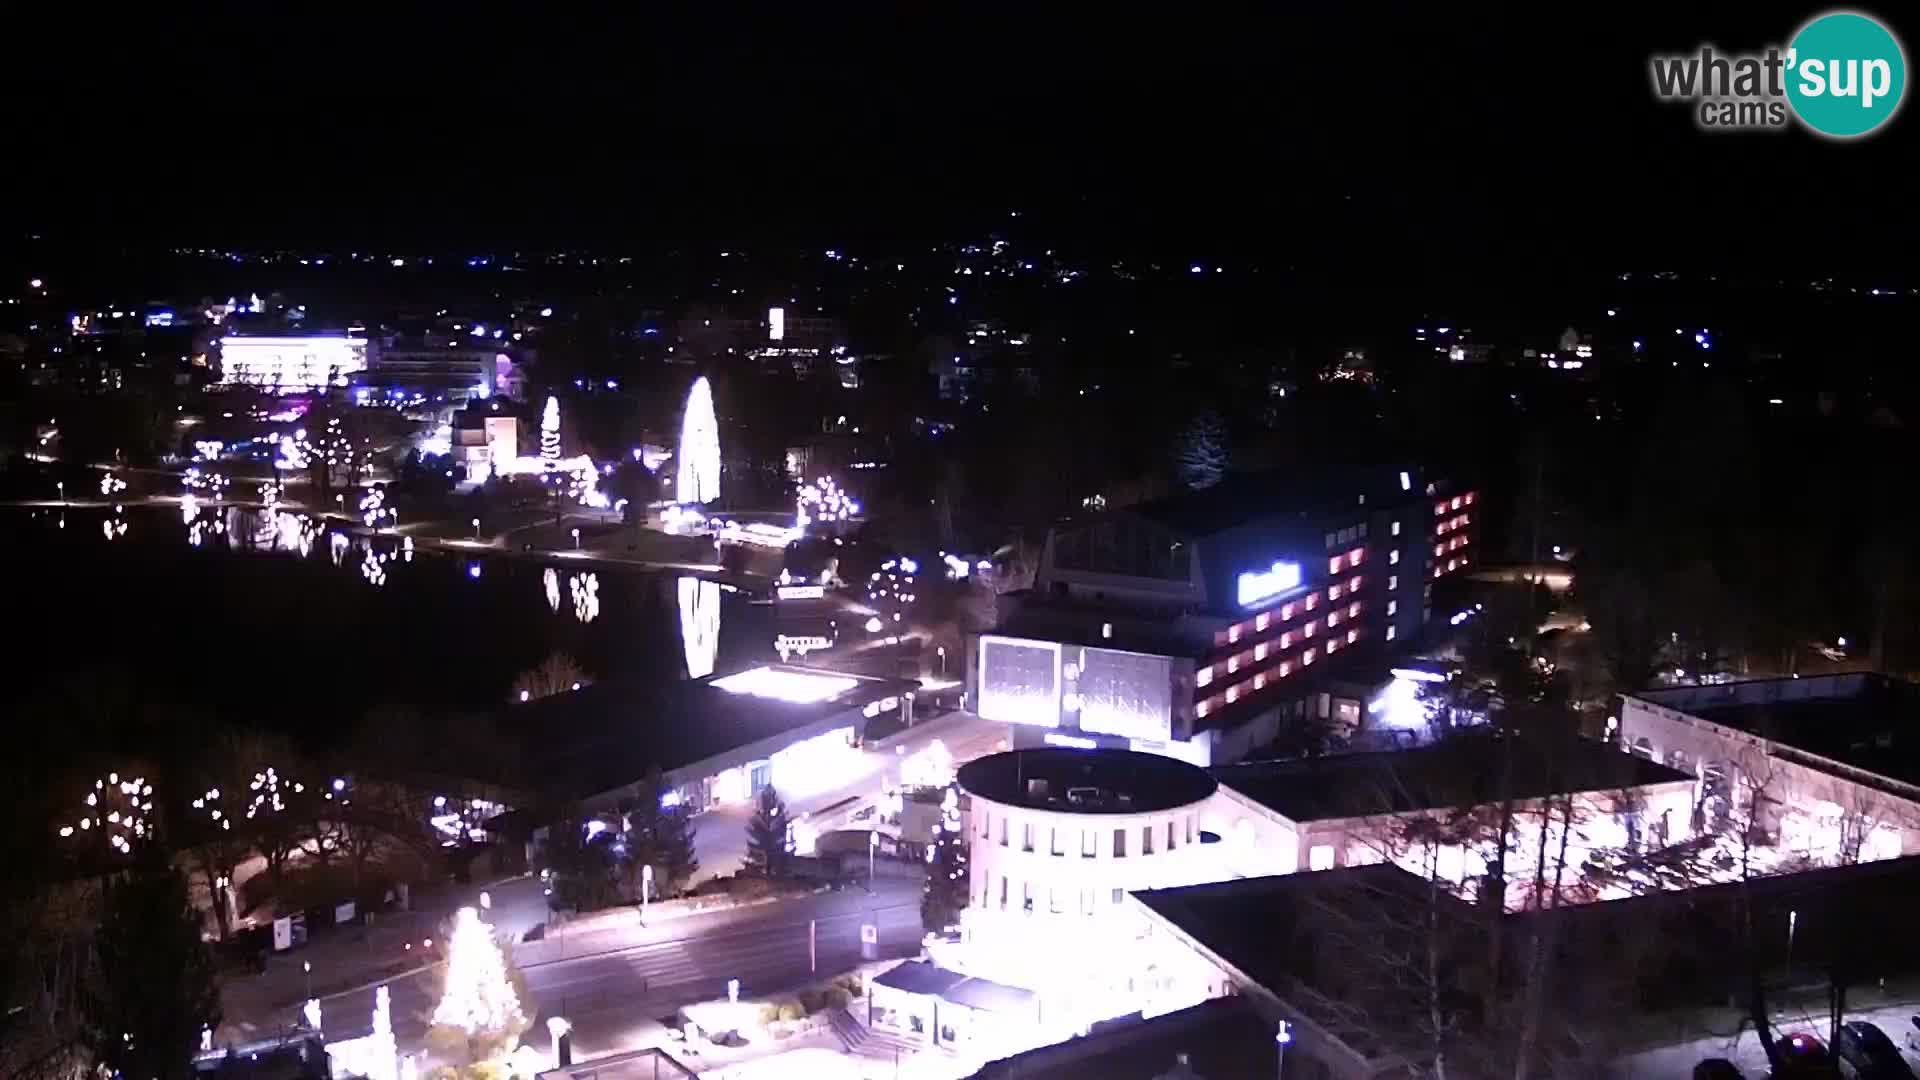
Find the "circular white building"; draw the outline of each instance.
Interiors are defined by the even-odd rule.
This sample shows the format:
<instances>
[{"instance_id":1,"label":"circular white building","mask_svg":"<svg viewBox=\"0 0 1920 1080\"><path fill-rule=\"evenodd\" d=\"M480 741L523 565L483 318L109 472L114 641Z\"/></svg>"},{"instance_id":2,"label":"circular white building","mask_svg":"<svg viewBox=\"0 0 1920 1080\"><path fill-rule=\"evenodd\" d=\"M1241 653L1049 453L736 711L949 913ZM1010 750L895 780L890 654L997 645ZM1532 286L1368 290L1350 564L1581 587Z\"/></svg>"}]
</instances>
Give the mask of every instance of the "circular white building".
<instances>
[{"instance_id":1,"label":"circular white building","mask_svg":"<svg viewBox=\"0 0 1920 1080\"><path fill-rule=\"evenodd\" d=\"M1202 850L1200 807L1216 790L1216 781L1201 769L1173 758L1124 750L1044 748L1004 752L973 761L957 771L958 784L970 797L970 924L976 937L1033 926L1045 934L1104 924L1124 906L1127 891L1180 886L1213 879L1209 867L1214 852Z\"/></svg>"}]
</instances>

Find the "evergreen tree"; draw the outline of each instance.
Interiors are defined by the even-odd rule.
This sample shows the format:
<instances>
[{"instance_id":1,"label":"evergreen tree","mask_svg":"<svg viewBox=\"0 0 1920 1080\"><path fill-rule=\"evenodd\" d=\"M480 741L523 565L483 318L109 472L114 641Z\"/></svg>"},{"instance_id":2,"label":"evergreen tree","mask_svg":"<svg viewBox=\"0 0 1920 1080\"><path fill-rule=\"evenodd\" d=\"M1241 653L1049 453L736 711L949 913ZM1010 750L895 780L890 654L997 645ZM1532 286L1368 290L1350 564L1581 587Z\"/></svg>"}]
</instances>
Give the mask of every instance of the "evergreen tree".
<instances>
[{"instance_id":1,"label":"evergreen tree","mask_svg":"<svg viewBox=\"0 0 1920 1080\"><path fill-rule=\"evenodd\" d=\"M921 907L924 928L930 932L939 933L958 922L961 910L968 905L970 891L969 860L969 842L960 820L957 790L949 786L942 804L942 817L928 853L929 864Z\"/></svg>"},{"instance_id":2,"label":"evergreen tree","mask_svg":"<svg viewBox=\"0 0 1920 1080\"><path fill-rule=\"evenodd\" d=\"M96 968L82 996L83 1041L95 1065L113 1074L141 1080L188 1080L195 1075L192 1062L203 1028L220 1022L220 1001L212 958L201 939L199 920L189 905L185 879L170 866L144 865L108 884L101 921L95 933Z\"/></svg>"},{"instance_id":3,"label":"evergreen tree","mask_svg":"<svg viewBox=\"0 0 1920 1080\"><path fill-rule=\"evenodd\" d=\"M679 890L699 868L693 841L694 831L690 811L675 799L656 768L637 788L626 813L627 876L629 892L638 899L644 866L652 866L654 871L653 898Z\"/></svg>"},{"instance_id":4,"label":"evergreen tree","mask_svg":"<svg viewBox=\"0 0 1920 1080\"><path fill-rule=\"evenodd\" d=\"M787 810L774 788L770 785L762 790L755 815L747 824L748 844L745 867L747 872L769 878L781 876L785 872L789 855L787 838L789 821Z\"/></svg>"},{"instance_id":5,"label":"evergreen tree","mask_svg":"<svg viewBox=\"0 0 1920 1080\"><path fill-rule=\"evenodd\" d=\"M1198 490L1213 486L1223 478L1228 466L1228 432L1224 420L1213 410L1199 412L1180 434L1176 443L1176 466L1180 482L1189 489Z\"/></svg>"},{"instance_id":6,"label":"evergreen tree","mask_svg":"<svg viewBox=\"0 0 1920 1080\"><path fill-rule=\"evenodd\" d=\"M571 818L557 823L550 829L542 854L549 881L549 906L555 910L591 911L610 906L620 899L615 878L617 867L610 841L603 836L587 837L585 819Z\"/></svg>"}]
</instances>

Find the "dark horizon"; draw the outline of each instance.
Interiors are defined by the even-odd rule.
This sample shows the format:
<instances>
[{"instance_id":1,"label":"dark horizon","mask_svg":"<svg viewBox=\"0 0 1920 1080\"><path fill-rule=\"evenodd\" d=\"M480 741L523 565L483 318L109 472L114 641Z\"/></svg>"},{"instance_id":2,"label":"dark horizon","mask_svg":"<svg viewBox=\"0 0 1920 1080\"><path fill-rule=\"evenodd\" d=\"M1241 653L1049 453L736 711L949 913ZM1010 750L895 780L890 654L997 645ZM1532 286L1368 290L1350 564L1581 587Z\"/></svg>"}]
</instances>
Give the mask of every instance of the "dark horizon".
<instances>
[{"instance_id":1,"label":"dark horizon","mask_svg":"<svg viewBox=\"0 0 1920 1080\"><path fill-rule=\"evenodd\" d=\"M1333 271L1374 266L1424 279L1525 277L1588 266L1800 272L1840 260L1865 273L1902 269L1920 224L1910 201L1862 198L1915 171L1911 118L1856 144L1831 143L1802 132L1714 136L1649 91L1646 56L1712 41L1733 50L1779 41L1810 12L1743 7L1627 16L1504 14L1477 22L1424 9L1303 13L1184 25L1064 24L1048 19L938 27L893 18L815 19L796 25L750 15L731 28L655 25L578 28L571 43L520 27L326 27L272 17L135 34L102 30L82 65L70 55L32 56L7 76L24 193L7 207L16 229L67 243L583 247L661 251L690 245L895 246L985 232L1017 210L1054 241L1093 251L1239 258Z\"/></svg>"}]
</instances>

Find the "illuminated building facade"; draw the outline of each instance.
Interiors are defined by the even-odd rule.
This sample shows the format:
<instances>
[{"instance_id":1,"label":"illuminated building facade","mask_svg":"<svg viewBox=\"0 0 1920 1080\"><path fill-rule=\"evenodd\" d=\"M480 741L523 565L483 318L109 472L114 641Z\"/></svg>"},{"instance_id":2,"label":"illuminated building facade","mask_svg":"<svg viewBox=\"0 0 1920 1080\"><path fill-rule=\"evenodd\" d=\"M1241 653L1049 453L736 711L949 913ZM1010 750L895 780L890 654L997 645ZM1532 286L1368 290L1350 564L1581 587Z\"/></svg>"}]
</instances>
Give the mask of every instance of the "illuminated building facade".
<instances>
[{"instance_id":1,"label":"illuminated building facade","mask_svg":"<svg viewBox=\"0 0 1920 1080\"><path fill-rule=\"evenodd\" d=\"M1866 672L1648 690L1623 696L1618 719L1617 743L1629 754L1676 768L1691 778L1690 816L1714 842L1736 847L1743 836L1757 840L1741 856L1762 866L1842 865L1920 854L1920 771L1911 718L1920 703L1920 686Z\"/></svg>"},{"instance_id":2,"label":"illuminated building facade","mask_svg":"<svg viewBox=\"0 0 1920 1080\"><path fill-rule=\"evenodd\" d=\"M366 339L345 334L319 334L296 336L225 336L220 342L221 383L288 392L305 391L347 386L350 379L368 369L371 346Z\"/></svg>"},{"instance_id":3,"label":"illuminated building facade","mask_svg":"<svg viewBox=\"0 0 1920 1080\"><path fill-rule=\"evenodd\" d=\"M1031 590L1005 598L1010 610L997 633L978 636L968 656L968 689L980 715L1012 724L1015 745L1103 746L1165 753L1201 765L1235 760L1273 738L1286 709L1312 712L1355 728L1366 725L1364 701L1335 687L1361 657L1377 661L1416 642L1430 617L1433 579L1465 571L1478 493L1454 490L1409 468L1333 470L1316 477L1246 477L1191 494L1084 518L1051 531Z\"/></svg>"},{"instance_id":4,"label":"illuminated building facade","mask_svg":"<svg viewBox=\"0 0 1920 1080\"><path fill-rule=\"evenodd\" d=\"M660 768L671 801L701 810L712 805L745 802L771 784L787 799L801 799L850 781L864 766L857 744L870 723L884 716L905 725L911 721L914 682L852 675L792 665L768 664L680 683L664 691L650 681L604 681L517 707L516 720L533 733L526 751L533 774L565 791L591 813L614 811L651 768ZM718 594L702 598L695 580L692 620L717 623ZM711 657L703 654L697 662L711 665Z\"/></svg>"},{"instance_id":5,"label":"illuminated building facade","mask_svg":"<svg viewBox=\"0 0 1920 1080\"><path fill-rule=\"evenodd\" d=\"M1129 891L1172 887L1219 879L1216 845L1202 835L1199 816L1218 786L1205 770L1162 756L1114 750L1089 753L1057 748L1006 751L961 765L955 779L970 801L968 828L970 899L962 918L969 944L965 957L968 971L1042 991L1055 1018L1092 1022L1127 1012L1135 957L1111 947L1138 918L1126 904Z\"/></svg>"}]
</instances>

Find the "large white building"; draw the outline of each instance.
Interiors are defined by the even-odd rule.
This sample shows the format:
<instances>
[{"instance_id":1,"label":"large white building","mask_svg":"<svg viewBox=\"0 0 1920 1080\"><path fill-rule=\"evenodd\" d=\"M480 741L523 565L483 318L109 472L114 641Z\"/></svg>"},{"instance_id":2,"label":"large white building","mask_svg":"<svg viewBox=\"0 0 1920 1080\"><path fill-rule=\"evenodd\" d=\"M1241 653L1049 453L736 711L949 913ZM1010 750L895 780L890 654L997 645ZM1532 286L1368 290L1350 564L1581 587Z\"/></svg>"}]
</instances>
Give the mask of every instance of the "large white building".
<instances>
[{"instance_id":1,"label":"large white building","mask_svg":"<svg viewBox=\"0 0 1920 1080\"><path fill-rule=\"evenodd\" d=\"M1138 920L1125 901L1129 892L1216 880L1220 872L1209 838L1202 835L1200 814L1218 786L1204 770L1165 756L1116 750L1095 752L1043 748L1003 752L962 765L956 781L970 799L970 904L962 916L968 942L965 959L968 972L1034 989L1044 996L1049 1021L1074 1029L1137 1008L1140 972L1135 955L1121 946Z\"/></svg>"},{"instance_id":2,"label":"large white building","mask_svg":"<svg viewBox=\"0 0 1920 1080\"><path fill-rule=\"evenodd\" d=\"M368 369L370 344L366 339L345 334L316 334L293 336L226 336L220 340L221 382L228 385L253 386L277 392L298 392L347 386L349 378Z\"/></svg>"}]
</instances>

